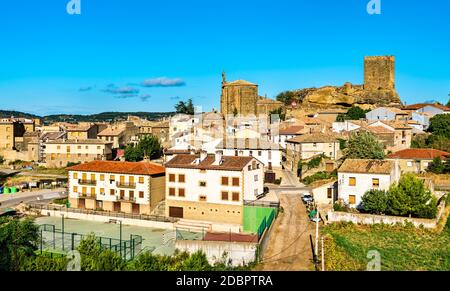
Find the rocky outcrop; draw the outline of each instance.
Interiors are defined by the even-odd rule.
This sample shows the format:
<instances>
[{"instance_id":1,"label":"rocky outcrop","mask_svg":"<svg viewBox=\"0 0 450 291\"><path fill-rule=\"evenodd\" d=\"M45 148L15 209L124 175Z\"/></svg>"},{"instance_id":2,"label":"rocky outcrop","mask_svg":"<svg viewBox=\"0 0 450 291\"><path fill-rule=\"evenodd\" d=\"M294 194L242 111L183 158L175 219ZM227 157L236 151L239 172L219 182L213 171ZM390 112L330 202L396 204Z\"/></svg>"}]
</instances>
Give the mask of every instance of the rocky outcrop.
<instances>
[{"instance_id":1,"label":"rocky outcrop","mask_svg":"<svg viewBox=\"0 0 450 291\"><path fill-rule=\"evenodd\" d=\"M378 105L401 104L401 101L397 92L393 89L366 90L363 85L352 85L351 83L347 83L340 87L332 86L327 86L319 88L308 88L294 91L297 101L303 104L332 105L341 105L350 106L356 104L371 104Z\"/></svg>"}]
</instances>

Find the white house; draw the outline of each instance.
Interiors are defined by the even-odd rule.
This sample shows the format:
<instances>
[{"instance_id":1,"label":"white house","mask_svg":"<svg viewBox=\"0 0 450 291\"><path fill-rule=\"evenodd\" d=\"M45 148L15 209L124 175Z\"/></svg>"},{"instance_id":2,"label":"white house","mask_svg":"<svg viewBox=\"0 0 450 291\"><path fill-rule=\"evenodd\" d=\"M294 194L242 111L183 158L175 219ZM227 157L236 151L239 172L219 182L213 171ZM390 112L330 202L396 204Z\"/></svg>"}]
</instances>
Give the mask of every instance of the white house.
<instances>
[{"instance_id":1,"label":"white house","mask_svg":"<svg viewBox=\"0 0 450 291\"><path fill-rule=\"evenodd\" d=\"M280 129L278 133L271 134L269 138L270 141L276 144L279 144L281 148L285 149L286 147L286 141L293 138L301 135L306 133L305 127L303 126L298 125L294 125L292 126L288 126L290 127Z\"/></svg>"},{"instance_id":2,"label":"white house","mask_svg":"<svg viewBox=\"0 0 450 291\"><path fill-rule=\"evenodd\" d=\"M338 170L338 198L351 207L356 208L361 207L362 198L366 192L372 189L383 190L388 190L391 185L399 180L400 173L398 165L394 161L382 160L347 159Z\"/></svg>"},{"instance_id":3,"label":"white house","mask_svg":"<svg viewBox=\"0 0 450 291\"><path fill-rule=\"evenodd\" d=\"M166 216L209 222L243 225L243 207L245 202L255 201L264 194L264 179L263 164L253 157L233 156L226 156L220 151L213 155L209 155L203 151L199 154L185 154L177 155L165 164L167 173L166 182Z\"/></svg>"},{"instance_id":4,"label":"white house","mask_svg":"<svg viewBox=\"0 0 450 291\"><path fill-rule=\"evenodd\" d=\"M69 200L72 208L89 209L96 209L108 211L138 214L150 214L153 209L164 199L165 183L165 170L162 166L146 162L126 162L104 161L94 161L87 163L78 165L68 168L69 188Z\"/></svg>"},{"instance_id":5,"label":"white house","mask_svg":"<svg viewBox=\"0 0 450 291\"><path fill-rule=\"evenodd\" d=\"M388 121L394 121L407 120L409 114L406 112L400 109L391 107L379 107L367 113L366 114L366 119L369 121L375 121L379 120Z\"/></svg>"},{"instance_id":6,"label":"white house","mask_svg":"<svg viewBox=\"0 0 450 291\"><path fill-rule=\"evenodd\" d=\"M224 140L217 145L216 149L223 151L224 156L250 157L254 157L258 160L263 163L265 168L269 170L276 168L281 168L282 156L282 150L280 146L265 139L244 139L230 138Z\"/></svg>"}]
</instances>

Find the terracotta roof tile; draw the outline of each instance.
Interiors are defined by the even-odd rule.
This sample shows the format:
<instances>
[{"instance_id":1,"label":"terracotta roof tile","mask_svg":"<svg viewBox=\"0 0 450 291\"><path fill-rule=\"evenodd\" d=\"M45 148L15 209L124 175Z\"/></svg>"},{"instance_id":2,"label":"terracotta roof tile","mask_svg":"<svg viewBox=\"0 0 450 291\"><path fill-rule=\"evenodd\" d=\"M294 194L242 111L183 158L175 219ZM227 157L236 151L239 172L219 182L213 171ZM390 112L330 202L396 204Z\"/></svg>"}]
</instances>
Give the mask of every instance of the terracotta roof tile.
<instances>
[{"instance_id":1,"label":"terracotta roof tile","mask_svg":"<svg viewBox=\"0 0 450 291\"><path fill-rule=\"evenodd\" d=\"M450 153L447 152L434 149L405 149L389 155L388 158L405 159L433 159L437 157L443 158L443 159L450 156Z\"/></svg>"},{"instance_id":2,"label":"terracotta roof tile","mask_svg":"<svg viewBox=\"0 0 450 291\"><path fill-rule=\"evenodd\" d=\"M390 174L394 166L394 162L385 160L377 160L355 159L348 159L344 161L344 162L338 170L338 172L351 173L384 174Z\"/></svg>"},{"instance_id":3,"label":"terracotta roof tile","mask_svg":"<svg viewBox=\"0 0 450 291\"><path fill-rule=\"evenodd\" d=\"M336 136L332 134L312 133L314 134L307 134L290 139L286 142L297 143L328 143L337 142L337 136Z\"/></svg>"},{"instance_id":4,"label":"terracotta roof tile","mask_svg":"<svg viewBox=\"0 0 450 291\"><path fill-rule=\"evenodd\" d=\"M250 162L255 158L250 157L246 157L240 156L239 157L233 156L222 156L222 162L220 165L215 163L215 155L209 155L202 161L198 163L194 162L199 159L199 155L195 155L179 154L165 164L165 168L183 168L213 170L221 170L240 171Z\"/></svg>"},{"instance_id":5,"label":"terracotta roof tile","mask_svg":"<svg viewBox=\"0 0 450 291\"><path fill-rule=\"evenodd\" d=\"M450 108L439 104L425 103L421 103L417 104L413 104L408 106L406 106L402 109L407 110L418 110L423 108L427 106L431 106L442 110L445 111L450 111Z\"/></svg>"},{"instance_id":6,"label":"terracotta roof tile","mask_svg":"<svg viewBox=\"0 0 450 291\"><path fill-rule=\"evenodd\" d=\"M147 175L156 175L165 173L165 168L159 165L147 162L128 162L106 161L92 161L92 162L81 164L68 168L69 171L97 172L106 173L124 174Z\"/></svg>"}]
</instances>

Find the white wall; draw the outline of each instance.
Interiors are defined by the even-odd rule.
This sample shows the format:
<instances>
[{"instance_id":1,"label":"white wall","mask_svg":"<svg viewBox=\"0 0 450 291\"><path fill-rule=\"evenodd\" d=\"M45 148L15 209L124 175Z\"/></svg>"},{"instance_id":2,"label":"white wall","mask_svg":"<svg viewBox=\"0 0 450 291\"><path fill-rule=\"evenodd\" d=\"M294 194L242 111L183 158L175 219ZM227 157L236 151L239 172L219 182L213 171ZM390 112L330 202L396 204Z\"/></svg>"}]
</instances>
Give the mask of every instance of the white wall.
<instances>
[{"instance_id":1,"label":"white wall","mask_svg":"<svg viewBox=\"0 0 450 291\"><path fill-rule=\"evenodd\" d=\"M243 156L248 157L252 156L264 164L264 165L268 169L270 161L272 163L272 167L275 168L281 168L282 154L280 149L270 149L252 150L248 150L244 149L245 150L237 150L238 152L238 156ZM223 154L226 156L235 156L236 150L234 149L223 149ZM252 155L250 155L250 151L252 152Z\"/></svg>"}]
</instances>

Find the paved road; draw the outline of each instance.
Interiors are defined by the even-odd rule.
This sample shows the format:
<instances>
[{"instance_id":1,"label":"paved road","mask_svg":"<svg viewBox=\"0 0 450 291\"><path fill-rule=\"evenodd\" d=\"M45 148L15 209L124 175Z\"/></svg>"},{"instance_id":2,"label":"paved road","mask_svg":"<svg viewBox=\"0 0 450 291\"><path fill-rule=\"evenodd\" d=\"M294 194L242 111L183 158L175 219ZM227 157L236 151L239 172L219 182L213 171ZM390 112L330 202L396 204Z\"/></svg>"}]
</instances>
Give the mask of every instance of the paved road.
<instances>
[{"instance_id":1,"label":"paved road","mask_svg":"<svg viewBox=\"0 0 450 291\"><path fill-rule=\"evenodd\" d=\"M299 195L294 195L280 194L279 196L282 207L284 211L280 213L274 224L262 262L256 269L264 271L302 271L313 270L311 245L310 242L310 234L314 236L314 226L309 220L306 213L306 209L304 205L301 201Z\"/></svg>"},{"instance_id":2,"label":"paved road","mask_svg":"<svg viewBox=\"0 0 450 291\"><path fill-rule=\"evenodd\" d=\"M0 208L9 207L13 207L18 205L24 202L31 202L36 201L49 200L58 198L67 197L67 194L61 193L67 190L64 188L60 188L58 189L54 189L44 190L29 192L22 192L11 194L0 194Z\"/></svg>"}]
</instances>

